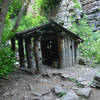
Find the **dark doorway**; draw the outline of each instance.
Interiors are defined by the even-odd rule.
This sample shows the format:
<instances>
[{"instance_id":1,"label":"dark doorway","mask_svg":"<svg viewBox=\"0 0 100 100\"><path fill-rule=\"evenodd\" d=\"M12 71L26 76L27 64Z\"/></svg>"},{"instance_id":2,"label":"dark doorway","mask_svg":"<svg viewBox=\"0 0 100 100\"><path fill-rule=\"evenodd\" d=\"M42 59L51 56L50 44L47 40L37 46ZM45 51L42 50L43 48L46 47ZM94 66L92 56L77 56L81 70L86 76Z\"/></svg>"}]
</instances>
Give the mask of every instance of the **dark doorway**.
<instances>
[{"instance_id":1,"label":"dark doorway","mask_svg":"<svg viewBox=\"0 0 100 100\"><path fill-rule=\"evenodd\" d=\"M47 41L48 40L44 41L41 41L42 54L43 60L43 64L50 65L52 65L53 61L57 61L58 57L58 44L57 40L51 40Z\"/></svg>"}]
</instances>

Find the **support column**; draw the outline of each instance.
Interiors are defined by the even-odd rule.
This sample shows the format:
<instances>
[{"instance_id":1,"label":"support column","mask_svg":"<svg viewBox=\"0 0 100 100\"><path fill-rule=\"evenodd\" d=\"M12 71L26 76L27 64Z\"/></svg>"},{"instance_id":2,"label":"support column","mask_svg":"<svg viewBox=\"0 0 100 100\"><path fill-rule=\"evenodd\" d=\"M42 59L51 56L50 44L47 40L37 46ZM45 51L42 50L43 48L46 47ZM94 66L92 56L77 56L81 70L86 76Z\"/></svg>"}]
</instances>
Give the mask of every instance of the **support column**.
<instances>
[{"instance_id":1,"label":"support column","mask_svg":"<svg viewBox=\"0 0 100 100\"><path fill-rule=\"evenodd\" d=\"M75 52L74 47L74 41L72 41L72 46L73 58L73 67L75 64L75 53L74 50Z\"/></svg>"},{"instance_id":2,"label":"support column","mask_svg":"<svg viewBox=\"0 0 100 100\"><path fill-rule=\"evenodd\" d=\"M25 67L24 52L23 41L22 39L18 39L18 47L19 55L20 67Z\"/></svg>"},{"instance_id":3,"label":"support column","mask_svg":"<svg viewBox=\"0 0 100 100\"><path fill-rule=\"evenodd\" d=\"M58 64L58 68L65 68L65 54L64 51L65 53L64 43L64 39L62 37L58 37L58 51L59 55Z\"/></svg>"},{"instance_id":4,"label":"support column","mask_svg":"<svg viewBox=\"0 0 100 100\"><path fill-rule=\"evenodd\" d=\"M39 53L40 55L39 50L40 42L39 38L36 38L35 36L34 41L34 53L36 65L36 72L37 74L41 73L41 65L40 67L41 64L40 57Z\"/></svg>"},{"instance_id":5,"label":"support column","mask_svg":"<svg viewBox=\"0 0 100 100\"><path fill-rule=\"evenodd\" d=\"M11 50L14 51L15 51L16 47L15 46L15 39L13 37L11 40Z\"/></svg>"},{"instance_id":6,"label":"support column","mask_svg":"<svg viewBox=\"0 0 100 100\"><path fill-rule=\"evenodd\" d=\"M33 52L31 40L30 38L26 38L25 41L26 54L28 66L28 68L33 68L34 70L34 61Z\"/></svg>"}]
</instances>

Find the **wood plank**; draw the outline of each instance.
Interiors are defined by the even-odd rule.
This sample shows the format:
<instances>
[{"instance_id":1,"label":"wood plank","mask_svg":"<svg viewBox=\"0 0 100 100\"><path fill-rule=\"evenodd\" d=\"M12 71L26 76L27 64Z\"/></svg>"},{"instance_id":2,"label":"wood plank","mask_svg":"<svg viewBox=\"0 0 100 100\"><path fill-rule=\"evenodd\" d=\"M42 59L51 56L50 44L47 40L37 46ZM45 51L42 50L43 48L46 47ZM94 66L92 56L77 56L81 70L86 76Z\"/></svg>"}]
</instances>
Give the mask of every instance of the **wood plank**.
<instances>
[{"instance_id":1,"label":"wood plank","mask_svg":"<svg viewBox=\"0 0 100 100\"><path fill-rule=\"evenodd\" d=\"M58 68L65 68L65 60L64 53L65 55L64 50L64 39L60 37L58 39L58 51L59 55L58 64Z\"/></svg>"},{"instance_id":2,"label":"wood plank","mask_svg":"<svg viewBox=\"0 0 100 100\"><path fill-rule=\"evenodd\" d=\"M35 36L34 41L34 53L36 65L36 72L37 74L41 73L41 67L40 65L41 61L40 63L39 50L39 45L40 41L38 37L37 39Z\"/></svg>"},{"instance_id":3,"label":"wood plank","mask_svg":"<svg viewBox=\"0 0 100 100\"><path fill-rule=\"evenodd\" d=\"M31 38L26 38L25 41L26 56L27 60L28 68L33 68L34 70L34 62L33 51L32 47Z\"/></svg>"},{"instance_id":4,"label":"wood plank","mask_svg":"<svg viewBox=\"0 0 100 100\"><path fill-rule=\"evenodd\" d=\"M75 64L75 59L74 48L74 40L72 41L72 45L73 57L73 67Z\"/></svg>"},{"instance_id":5,"label":"wood plank","mask_svg":"<svg viewBox=\"0 0 100 100\"><path fill-rule=\"evenodd\" d=\"M13 38L11 38L11 50L14 51L16 50L15 41L15 39Z\"/></svg>"},{"instance_id":6,"label":"wood plank","mask_svg":"<svg viewBox=\"0 0 100 100\"><path fill-rule=\"evenodd\" d=\"M18 47L19 57L20 67L25 67L24 52L23 40L21 39L19 39L18 42Z\"/></svg>"},{"instance_id":7,"label":"wood plank","mask_svg":"<svg viewBox=\"0 0 100 100\"><path fill-rule=\"evenodd\" d=\"M70 46L71 48L71 41L69 37L68 41L69 45L69 66L72 66L71 62L72 64L71 55L71 51Z\"/></svg>"}]
</instances>

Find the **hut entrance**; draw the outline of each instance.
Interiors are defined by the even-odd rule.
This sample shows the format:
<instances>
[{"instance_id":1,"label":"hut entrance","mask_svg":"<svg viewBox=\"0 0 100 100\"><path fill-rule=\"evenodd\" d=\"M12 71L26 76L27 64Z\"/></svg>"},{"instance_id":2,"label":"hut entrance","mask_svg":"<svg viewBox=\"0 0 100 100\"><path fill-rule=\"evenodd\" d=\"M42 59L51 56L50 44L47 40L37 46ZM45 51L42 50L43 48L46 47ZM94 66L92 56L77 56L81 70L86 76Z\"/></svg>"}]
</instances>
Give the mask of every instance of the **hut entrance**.
<instances>
[{"instance_id":1,"label":"hut entrance","mask_svg":"<svg viewBox=\"0 0 100 100\"><path fill-rule=\"evenodd\" d=\"M53 62L57 61L58 57L58 44L57 40L48 40L50 41L47 40L45 41L41 41L42 57L43 57L43 64L48 65L52 65L53 63Z\"/></svg>"}]
</instances>

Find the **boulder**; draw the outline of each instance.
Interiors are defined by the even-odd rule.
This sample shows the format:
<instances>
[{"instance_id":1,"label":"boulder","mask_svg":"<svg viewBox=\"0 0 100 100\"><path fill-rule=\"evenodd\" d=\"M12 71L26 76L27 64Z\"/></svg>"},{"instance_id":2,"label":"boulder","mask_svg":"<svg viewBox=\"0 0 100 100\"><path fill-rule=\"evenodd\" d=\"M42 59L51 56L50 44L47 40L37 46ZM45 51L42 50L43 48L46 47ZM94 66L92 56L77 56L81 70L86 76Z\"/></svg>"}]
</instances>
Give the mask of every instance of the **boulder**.
<instances>
[{"instance_id":1,"label":"boulder","mask_svg":"<svg viewBox=\"0 0 100 100\"><path fill-rule=\"evenodd\" d=\"M80 57L79 60L78 64L79 63L81 65L86 65L86 59L82 57Z\"/></svg>"},{"instance_id":2,"label":"boulder","mask_svg":"<svg viewBox=\"0 0 100 100\"><path fill-rule=\"evenodd\" d=\"M93 87L100 88L100 73L99 73L95 75L93 81L91 85Z\"/></svg>"},{"instance_id":3,"label":"boulder","mask_svg":"<svg viewBox=\"0 0 100 100\"><path fill-rule=\"evenodd\" d=\"M63 93L65 94L67 92L60 86L55 86L52 88L52 92L57 95L59 95Z\"/></svg>"},{"instance_id":4,"label":"boulder","mask_svg":"<svg viewBox=\"0 0 100 100\"><path fill-rule=\"evenodd\" d=\"M71 91L68 91L66 95L61 98L61 100L79 100L79 96L77 96L75 92L73 90L69 90Z\"/></svg>"},{"instance_id":5,"label":"boulder","mask_svg":"<svg viewBox=\"0 0 100 100\"><path fill-rule=\"evenodd\" d=\"M83 88L76 90L77 95L87 97L88 98L89 97L92 90L91 88Z\"/></svg>"}]
</instances>

